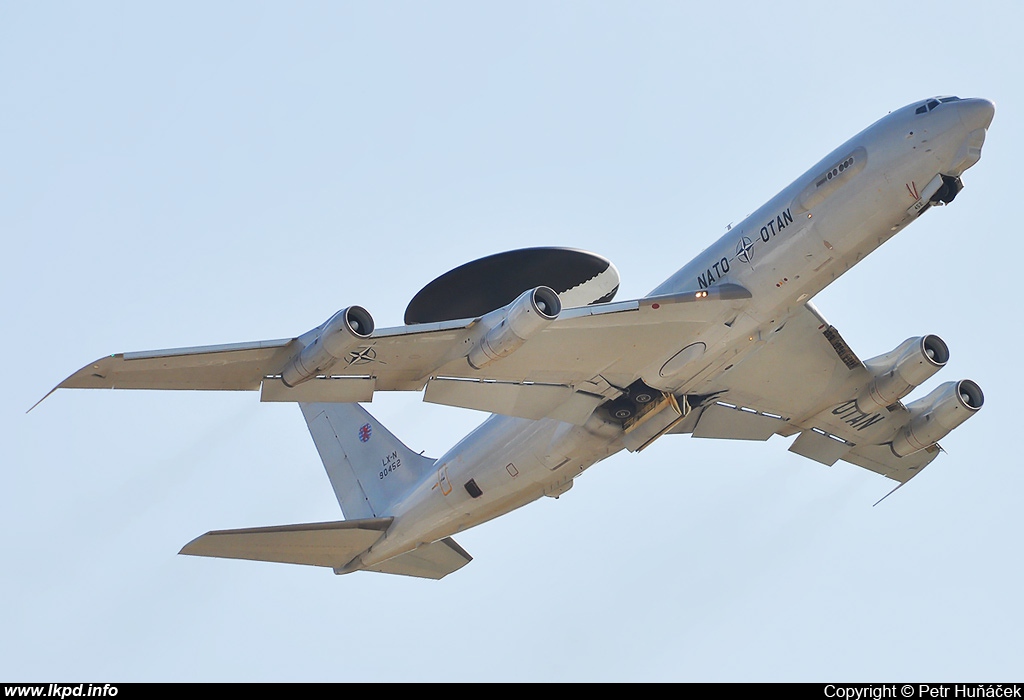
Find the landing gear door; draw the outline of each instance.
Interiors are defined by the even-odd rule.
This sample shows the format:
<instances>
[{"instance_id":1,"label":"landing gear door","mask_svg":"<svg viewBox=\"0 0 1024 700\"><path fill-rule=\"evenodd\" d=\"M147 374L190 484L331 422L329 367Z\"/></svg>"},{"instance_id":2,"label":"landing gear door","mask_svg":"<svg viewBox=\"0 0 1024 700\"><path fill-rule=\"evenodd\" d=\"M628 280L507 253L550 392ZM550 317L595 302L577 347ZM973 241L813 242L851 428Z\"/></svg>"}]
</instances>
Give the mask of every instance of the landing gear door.
<instances>
[{"instance_id":1,"label":"landing gear door","mask_svg":"<svg viewBox=\"0 0 1024 700\"><path fill-rule=\"evenodd\" d=\"M689 412L689 404L684 396L681 401L671 394L662 394L662 398L645 406L640 413L628 421L623 438L626 448L633 453L641 451L662 435L666 433L683 420Z\"/></svg>"}]
</instances>

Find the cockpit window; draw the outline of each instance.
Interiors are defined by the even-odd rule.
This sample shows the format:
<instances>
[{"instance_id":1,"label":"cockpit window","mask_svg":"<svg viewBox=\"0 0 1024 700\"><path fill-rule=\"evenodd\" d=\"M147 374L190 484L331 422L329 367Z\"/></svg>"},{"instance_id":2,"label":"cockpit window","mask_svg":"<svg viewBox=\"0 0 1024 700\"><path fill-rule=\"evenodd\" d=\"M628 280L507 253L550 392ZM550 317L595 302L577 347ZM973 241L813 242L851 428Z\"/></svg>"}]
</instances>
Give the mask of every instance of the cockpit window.
<instances>
[{"instance_id":1,"label":"cockpit window","mask_svg":"<svg viewBox=\"0 0 1024 700\"><path fill-rule=\"evenodd\" d=\"M932 110L938 107L940 103L944 103L958 101L961 99L955 96L948 96L946 97L934 98L929 100L915 109L915 114L923 114Z\"/></svg>"}]
</instances>

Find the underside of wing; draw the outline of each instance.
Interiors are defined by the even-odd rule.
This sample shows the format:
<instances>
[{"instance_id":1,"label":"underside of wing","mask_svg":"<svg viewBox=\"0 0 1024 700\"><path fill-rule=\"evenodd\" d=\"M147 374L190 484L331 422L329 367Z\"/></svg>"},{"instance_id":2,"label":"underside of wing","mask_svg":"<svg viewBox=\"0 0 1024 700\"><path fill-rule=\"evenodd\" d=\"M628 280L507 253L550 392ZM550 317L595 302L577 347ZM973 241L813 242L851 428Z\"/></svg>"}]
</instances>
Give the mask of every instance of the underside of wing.
<instances>
[{"instance_id":1,"label":"underside of wing","mask_svg":"<svg viewBox=\"0 0 1024 700\"><path fill-rule=\"evenodd\" d=\"M744 288L726 284L713 289L565 309L535 321L529 315L540 299L559 304L539 288L525 293L509 305L478 318L433 322L374 331L368 314L357 306L342 310L323 325L293 339L110 355L86 366L61 383L58 388L119 388L136 389L261 390L262 401L321 402L369 402L376 391L423 391L426 401L533 419L548 417L582 424L599 404L618 395L654 363L663 361L665 335L683 340L735 313L738 303L750 297Z\"/></svg>"},{"instance_id":2,"label":"underside of wing","mask_svg":"<svg viewBox=\"0 0 1024 700\"><path fill-rule=\"evenodd\" d=\"M691 433L694 437L767 441L772 435L796 436L790 451L829 466L842 459L905 484L941 452L936 442L978 410L984 401L979 387L968 380L944 383L924 398L905 406L900 399L940 369L949 357L944 343L935 336L911 338L890 352L862 363L839 334L810 303L791 318L759 348L711 382L705 395L688 397L693 410L672 432Z\"/></svg>"},{"instance_id":3,"label":"underside of wing","mask_svg":"<svg viewBox=\"0 0 1024 700\"><path fill-rule=\"evenodd\" d=\"M244 391L258 389L266 375L279 371L289 357L296 351L296 340L283 339L248 343L115 354L101 358L81 369L59 384L58 388L167 389Z\"/></svg>"}]
</instances>

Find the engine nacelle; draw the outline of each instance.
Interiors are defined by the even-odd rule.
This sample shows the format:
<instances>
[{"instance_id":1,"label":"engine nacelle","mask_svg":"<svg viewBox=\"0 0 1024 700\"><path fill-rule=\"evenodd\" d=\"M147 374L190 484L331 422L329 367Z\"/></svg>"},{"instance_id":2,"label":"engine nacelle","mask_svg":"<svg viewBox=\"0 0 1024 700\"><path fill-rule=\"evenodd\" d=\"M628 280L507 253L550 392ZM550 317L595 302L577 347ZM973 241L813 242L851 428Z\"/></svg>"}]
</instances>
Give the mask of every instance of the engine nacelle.
<instances>
[{"instance_id":1,"label":"engine nacelle","mask_svg":"<svg viewBox=\"0 0 1024 700\"><path fill-rule=\"evenodd\" d=\"M983 393L978 385L970 380L962 380L958 382L948 382L938 387L927 396L906 406L912 416L911 420L897 435L892 442L892 452L900 457L904 457L936 443L978 411L984 403Z\"/></svg>"},{"instance_id":2,"label":"engine nacelle","mask_svg":"<svg viewBox=\"0 0 1024 700\"><path fill-rule=\"evenodd\" d=\"M942 339L934 334L907 339L894 350L865 362L867 369L875 377L857 399L857 407L862 413L869 414L892 405L926 381L945 365L949 358L948 347Z\"/></svg>"},{"instance_id":3,"label":"engine nacelle","mask_svg":"<svg viewBox=\"0 0 1024 700\"><path fill-rule=\"evenodd\" d=\"M338 312L318 328L316 336L313 341L292 358L281 372L282 380L286 386L292 387L324 372L356 344L370 336L374 329L374 321L366 310L358 306L351 306Z\"/></svg>"},{"instance_id":4,"label":"engine nacelle","mask_svg":"<svg viewBox=\"0 0 1024 700\"><path fill-rule=\"evenodd\" d=\"M517 349L527 340L535 335L557 318L561 310L561 303L556 293L550 287L540 286L522 293L515 301L508 305L483 316L480 322L491 326L484 336L467 355L468 362L474 369L480 369L491 363L508 355Z\"/></svg>"}]
</instances>

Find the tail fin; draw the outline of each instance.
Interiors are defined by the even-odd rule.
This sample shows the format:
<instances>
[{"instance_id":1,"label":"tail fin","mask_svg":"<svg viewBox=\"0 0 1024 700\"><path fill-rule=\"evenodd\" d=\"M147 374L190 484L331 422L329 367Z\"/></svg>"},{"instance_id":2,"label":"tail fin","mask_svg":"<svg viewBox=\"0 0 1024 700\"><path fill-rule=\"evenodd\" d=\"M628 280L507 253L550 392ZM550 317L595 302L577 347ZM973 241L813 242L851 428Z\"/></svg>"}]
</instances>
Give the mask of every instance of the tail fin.
<instances>
[{"instance_id":1,"label":"tail fin","mask_svg":"<svg viewBox=\"0 0 1024 700\"><path fill-rule=\"evenodd\" d=\"M424 475L432 470L435 460L413 452L358 404L328 403L299 403L346 520L388 517L396 501L420 481Z\"/></svg>"}]
</instances>

